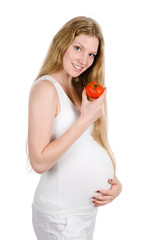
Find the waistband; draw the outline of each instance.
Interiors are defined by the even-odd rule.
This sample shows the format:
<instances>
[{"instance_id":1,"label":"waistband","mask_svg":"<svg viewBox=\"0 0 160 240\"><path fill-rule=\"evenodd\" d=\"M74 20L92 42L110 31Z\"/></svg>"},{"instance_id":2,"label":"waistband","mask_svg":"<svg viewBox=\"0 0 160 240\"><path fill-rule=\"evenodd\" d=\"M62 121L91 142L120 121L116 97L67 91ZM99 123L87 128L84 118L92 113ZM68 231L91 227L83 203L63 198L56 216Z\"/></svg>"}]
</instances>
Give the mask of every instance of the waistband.
<instances>
[{"instance_id":1,"label":"waistband","mask_svg":"<svg viewBox=\"0 0 160 240\"><path fill-rule=\"evenodd\" d=\"M37 211L43 214L61 215L68 214L72 214L78 216L76 215L84 217L86 216L87 217L90 215L91 216L96 214L98 210L98 207L92 206L86 206L77 208L69 209L57 210L57 211L50 209L45 209L42 207L40 207L36 205L33 202L32 205L32 209Z\"/></svg>"}]
</instances>

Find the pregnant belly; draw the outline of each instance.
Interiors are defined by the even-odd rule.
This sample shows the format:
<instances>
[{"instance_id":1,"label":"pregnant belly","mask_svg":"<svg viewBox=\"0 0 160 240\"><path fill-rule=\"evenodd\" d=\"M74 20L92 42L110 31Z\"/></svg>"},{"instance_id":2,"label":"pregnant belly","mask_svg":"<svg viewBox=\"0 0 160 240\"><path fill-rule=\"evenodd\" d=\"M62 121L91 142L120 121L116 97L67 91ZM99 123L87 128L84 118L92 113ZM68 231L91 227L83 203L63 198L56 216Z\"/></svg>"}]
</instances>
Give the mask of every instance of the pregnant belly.
<instances>
[{"instance_id":1,"label":"pregnant belly","mask_svg":"<svg viewBox=\"0 0 160 240\"><path fill-rule=\"evenodd\" d=\"M97 190L102 189L110 189L110 185L107 180L114 177L114 171L112 162L109 156L105 150L96 142L91 138L89 143L87 140L87 151L85 144L83 148L84 142L79 145L78 143L74 145L72 149L69 150L59 162L59 175L60 183L59 181L60 198L64 206L73 207L79 207L92 204L93 206L92 200L92 196L96 194L98 195Z\"/></svg>"}]
</instances>

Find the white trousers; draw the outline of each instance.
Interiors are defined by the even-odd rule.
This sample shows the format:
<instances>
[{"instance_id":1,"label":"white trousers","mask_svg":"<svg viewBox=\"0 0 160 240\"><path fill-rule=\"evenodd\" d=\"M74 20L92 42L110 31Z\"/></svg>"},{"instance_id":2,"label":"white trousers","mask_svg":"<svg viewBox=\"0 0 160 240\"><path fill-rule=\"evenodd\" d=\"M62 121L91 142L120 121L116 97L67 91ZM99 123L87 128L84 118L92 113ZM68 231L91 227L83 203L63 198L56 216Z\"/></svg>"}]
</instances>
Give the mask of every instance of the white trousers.
<instances>
[{"instance_id":1,"label":"white trousers","mask_svg":"<svg viewBox=\"0 0 160 240\"><path fill-rule=\"evenodd\" d=\"M80 212L65 214L43 214L39 212L32 207L32 221L34 230L38 240L93 240L93 236L95 225L97 213L98 208L95 209L95 211L90 211Z\"/></svg>"}]
</instances>

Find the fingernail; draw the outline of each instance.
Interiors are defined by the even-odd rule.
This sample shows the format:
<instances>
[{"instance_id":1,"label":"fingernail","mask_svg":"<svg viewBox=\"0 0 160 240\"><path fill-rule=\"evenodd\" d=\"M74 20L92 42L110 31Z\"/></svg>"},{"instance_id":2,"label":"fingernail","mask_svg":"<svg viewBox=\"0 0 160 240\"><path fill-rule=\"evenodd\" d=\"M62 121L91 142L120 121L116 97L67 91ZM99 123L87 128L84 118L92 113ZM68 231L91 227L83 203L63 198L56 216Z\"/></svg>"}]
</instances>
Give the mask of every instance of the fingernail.
<instances>
[{"instance_id":1,"label":"fingernail","mask_svg":"<svg viewBox=\"0 0 160 240\"><path fill-rule=\"evenodd\" d=\"M98 193L100 193L99 189L97 192Z\"/></svg>"}]
</instances>

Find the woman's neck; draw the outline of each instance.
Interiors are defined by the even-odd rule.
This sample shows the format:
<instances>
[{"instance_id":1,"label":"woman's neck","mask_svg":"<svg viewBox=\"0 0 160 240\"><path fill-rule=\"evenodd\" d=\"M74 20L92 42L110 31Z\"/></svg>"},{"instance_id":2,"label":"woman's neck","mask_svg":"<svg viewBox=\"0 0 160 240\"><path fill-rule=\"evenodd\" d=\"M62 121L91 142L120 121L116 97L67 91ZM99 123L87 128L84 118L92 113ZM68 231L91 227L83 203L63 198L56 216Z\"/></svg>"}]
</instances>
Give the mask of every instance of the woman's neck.
<instances>
[{"instance_id":1,"label":"woman's neck","mask_svg":"<svg viewBox=\"0 0 160 240\"><path fill-rule=\"evenodd\" d=\"M54 73L48 74L51 76L57 81L64 87L67 89L73 88L72 87L72 77L62 70Z\"/></svg>"}]
</instances>

